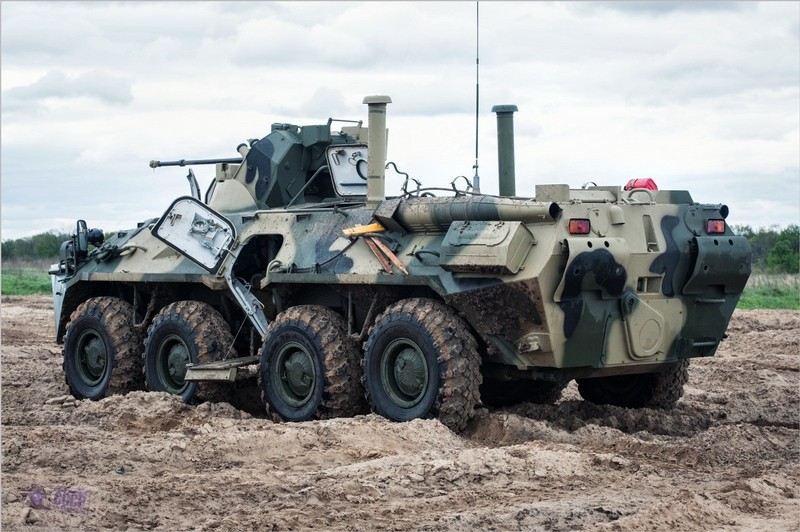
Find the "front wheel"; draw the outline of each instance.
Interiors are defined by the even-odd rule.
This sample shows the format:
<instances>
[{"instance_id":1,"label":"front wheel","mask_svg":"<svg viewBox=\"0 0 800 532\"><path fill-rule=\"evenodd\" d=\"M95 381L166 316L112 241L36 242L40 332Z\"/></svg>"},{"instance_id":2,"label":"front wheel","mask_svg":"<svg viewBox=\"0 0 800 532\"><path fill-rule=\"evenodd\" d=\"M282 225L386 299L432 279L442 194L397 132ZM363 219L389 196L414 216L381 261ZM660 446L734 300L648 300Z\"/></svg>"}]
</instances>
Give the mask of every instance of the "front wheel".
<instances>
[{"instance_id":1,"label":"front wheel","mask_svg":"<svg viewBox=\"0 0 800 532\"><path fill-rule=\"evenodd\" d=\"M155 317L149 328L145 345L144 373L148 390L168 392L180 396L183 401L189 403L196 399L205 400L225 400L228 390L223 383L188 381L184 379L187 365L222 360L233 343L232 335L222 315L208 304L196 301L179 301L163 308Z\"/></svg>"},{"instance_id":2,"label":"front wheel","mask_svg":"<svg viewBox=\"0 0 800 532\"><path fill-rule=\"evenodd\" d=\"M406 421L418 418L435 417L454 431L462 430L472 416L479 399L479 387L482 381L477 344L466 324L452 309L437 301L426 299L407 299L391 305L377 319L370 331L364 349L364 379L368 398L374 411L383 416L396 421Z\"/></svg>"},{"instance_id":3,"label":"front wheel","mask_svg":"<svg viewBox=\"0 0 800 532\"><path fill-rule=\"evenodd\" d=\"M122 394L142 388L141 368L142 364L141 356L142 352L141 336L134 326L134 308L126 301L113 297L96 297L83 302L72 314L66 330L63 352L63 367L70 392L77 398L97 400L108 395Z\"/></svg>"},{"instance_id":4,"label":"front wheel","mask_svg":"<svg viewBox=\"0 0 800 532\"><path fill-rule=\"evenodd\" d=\"M275 421L299 421L351 416L365 412L364 395L360 377L359 353L355 344L348 336L346 323L340 315L326 307L305 305L292 307L278 315L270 325L267 332L260 360L259 381L265 405Z\"/></svg>"},{"instance_id":5,"label":"front wheel","mask_svg":"<svg viewBox=\"0 0 800 532\"><path fill-rule=\"evenodd\" d=\"M663 371L659 373L624 375L584 379L577 379L579 393L583 399L598 404L607 404L631 408L640 408L645 407L669 410L673 408L682 395L684 386L688 379L689 359L684 359L676 363L671 364Z\"/></svg>"}]
</instances>

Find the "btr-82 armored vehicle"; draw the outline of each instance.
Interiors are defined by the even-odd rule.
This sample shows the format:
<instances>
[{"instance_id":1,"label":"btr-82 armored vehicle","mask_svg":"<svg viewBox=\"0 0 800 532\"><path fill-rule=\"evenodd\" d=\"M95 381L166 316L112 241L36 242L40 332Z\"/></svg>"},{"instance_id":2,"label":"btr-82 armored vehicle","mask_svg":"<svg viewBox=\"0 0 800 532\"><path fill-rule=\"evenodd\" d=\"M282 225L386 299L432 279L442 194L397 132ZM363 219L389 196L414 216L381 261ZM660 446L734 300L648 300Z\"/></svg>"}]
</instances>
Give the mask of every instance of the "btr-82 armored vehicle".
<instances>
[{"instance_id":1,"label":"btr-82 armored vehicle","mask_svg":"<svg viewBox=\"0 0 800 532\"><path fill-rule=\"evenodd\" d=\"M216 176L203 196L190 169L191 195L174 200L162 215L108 237L79 220L75 235L62 246L60 263L52 267L56 339L63 342L63 367L73 396L94 399L139 388L176 394L186 401L227 398L250 372L273 419L296 421L354 415L371 410L395 421L434 417L456 431L464 427L478 404L505 405L523 401L553 402L572 378L586 401L632 407L670 408L681 396L690 358L714 355L751 270L748 241L729 230L725 205L695 203L688 192L659 190L650 179L633 180L626 186L537 185L534 198L514 196L513 106L497 106L501 196L481 195L465 177L463 189L427 189L407 174L400 196L385 198L384 188L386 163L386 96L368 96L368 129L355 121L335 132L333 119L321 125L274 124L267 136L238 146L239 158L195 161L151 162L151 167L216 163Z\"/></svg>"}]
</instances>

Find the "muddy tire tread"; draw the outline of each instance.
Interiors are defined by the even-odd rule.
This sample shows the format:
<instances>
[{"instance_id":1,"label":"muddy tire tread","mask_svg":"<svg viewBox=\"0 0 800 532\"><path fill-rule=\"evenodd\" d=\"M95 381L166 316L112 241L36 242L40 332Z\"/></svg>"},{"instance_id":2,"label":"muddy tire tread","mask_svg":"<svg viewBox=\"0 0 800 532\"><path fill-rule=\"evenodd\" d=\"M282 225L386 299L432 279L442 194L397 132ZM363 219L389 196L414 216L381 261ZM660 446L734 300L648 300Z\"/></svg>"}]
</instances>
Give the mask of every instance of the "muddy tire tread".
<instances>
[{"instance_id":1,"label":"muddy tire tread","mask_svg":"<svg viewBox=\"0 0 800 532\"><path fill-rule=\"evenodd\" d=\"M651 395L645 403L645 407L667 410L672 409L683 395L684 390L684 386L688 380L689 359L684 359L670 367L667 371L656 375L652 389Z\"/></svg>"},{"instance_id":2,"label":"muddy tire tread","mask_svg":"<svg viewBox=\"0 0 800 532\"><path fill-rule=\"evenodd\" d=\"M302 330L324 355L322 362L324 380L321 401L310 419L328 419L353 416L366 413L367 409L365 396L361 381L361 355L355 342L348 337L346 323L343 317L333 310L326 307L314 305L299 305L290 308L279 314L270 324L270 330L283 325L290 325ZM262 372L258 371L258 382L262 400L271 419L276 422L285 422L284 418L270 405L266 395Z\"/></svg>"},{"instance_id":3,"label":"muddy tire tread","mask_svg":"<svg viewBox=\"0 0 800 532\"><path fill-rule=\"evenodd\" d=\"M560 398L568 383L547 381L540 381L520 380L505 382L485 380L481 392L481 399L484 404L495 407L511 406L525 402L540 404L555 404Z\"/></svg>"},{"instance_id":4,"label":"muddy tire tread","mask_svg":"<svg viewBox=\"0 0 800 532\"><path fill-rule=\"evenodd\" d=\"M580 394L585 400L598 404L607 404L629 408L649 408L667 410L672 409L683 394L684 385L688 380L689 359L683 359L675 363L672 363L661 372L655 373L606 377L591 379L578 379L578 389Z\"/></svg>"},{"instance_id":5,"label":"muddy tire tread","mask_svg":"<svg viewBox=\"0 0 800 532\"><path fill-rule=\"evenodd\" d=\"M384 324L400 321L422 324L431 337L439 354L437 360L439 367L440 388L428 417L437 418L446 426L455 432L462 431L473 416L480 397L479 389L482 382L482 375L480 371L481 361L476 340L463 319L451 308L436 300L421 298L414 298L400 301L386 308L382 314L378 316L370 330L363 349L366 353L374 330ZM364 386L368 401L372 402L366 384L366 375L363 375Z\"/></svg>"},{"instance_id":6,"label":"muddy tire tread","mask_svg":"<svg viewBox=\"0 0 800 532\"><path fill-rule=\"evenodd\" d=\"M94 316L103 324L112 342L111 348L114 352L114 362L109 383L103 396L126 394L131 391L144 389L144 382L142 375L142 337L137 328L133 326L134 310L131 304L119 298L104 296L89 299L80 304L72 313L66 330L70 332L70 325L78 318L83 315ZM76 394L65 370L65 379L71 393ZM64 349L69 344L65 340ZM62 362L62 368L65 369L65 362Z\"/></svg>"},{"instance_id":7,"label":"muddy tire tread","mask_svg":"<svg viewBox=\"0 0 800 532\"><path fill-rule=\"evenodd\" d=\"M223 360L233 343L233 338L227 323L218 311L206 303L192 300L183 300L166 305L153 319L148 329L146 344L156 326L168 320L175 320L187 325L189 334L198 349L198 363L204 363ZM198 382L197 389L191 401L207 402L205 401L220 402L227 401L231 391L230 386L225 383L207 382ZM227 358L234 358L236 353L230 353ZM145 372L145 386L149 389L146 379Z\"/></svg>"}]
</instances>

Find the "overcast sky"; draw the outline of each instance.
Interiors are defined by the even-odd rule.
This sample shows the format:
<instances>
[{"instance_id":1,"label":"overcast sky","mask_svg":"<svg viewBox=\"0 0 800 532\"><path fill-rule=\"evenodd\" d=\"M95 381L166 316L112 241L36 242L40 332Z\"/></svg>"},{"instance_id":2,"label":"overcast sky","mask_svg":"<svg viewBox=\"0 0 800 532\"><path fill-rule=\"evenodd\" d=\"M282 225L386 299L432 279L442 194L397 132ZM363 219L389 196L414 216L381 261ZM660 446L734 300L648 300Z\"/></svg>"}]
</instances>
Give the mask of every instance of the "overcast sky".
<instances>
[{"instance_id":1,"label":"overcast sky","mask_svg":"<svg viewBox=\"0 0 800 532\"><path fill-rule=\"evenodd\" d=\"M388 158L427 186L447 186L456 176L474 173L476 2L111 2L1 2L2 48L2 240L53 230L71 231L77 218L108 231L133 227L138 221L161 215L173 198L189 193L184 168L149 170L150 159L235 157L239 142L268 134L271 123L323 124L329 117L366 120L365 94L390 94ZM517 194L532 195L536 183L623 184L633 177L653 177L662 189L689 189L696 202L728 204L730 223L762 227L800 223L800 2L749 3L543 3L482 1L480 5L480 173L483 192L497 193L495 104L515 104ZM214 167L195 167L204 190ZM387 194L398 194L400 179L389 178Z\"/></svg>"}]
</instances>

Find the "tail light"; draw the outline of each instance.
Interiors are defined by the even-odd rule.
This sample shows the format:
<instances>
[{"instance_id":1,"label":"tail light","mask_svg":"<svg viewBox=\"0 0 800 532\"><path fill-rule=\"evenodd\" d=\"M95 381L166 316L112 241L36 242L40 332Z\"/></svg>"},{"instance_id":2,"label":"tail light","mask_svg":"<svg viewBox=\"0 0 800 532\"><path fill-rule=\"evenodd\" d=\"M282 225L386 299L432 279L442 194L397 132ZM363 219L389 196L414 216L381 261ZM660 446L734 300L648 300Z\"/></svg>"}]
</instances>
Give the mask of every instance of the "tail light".
<instances>
[{"instance_id":1,"label":"tail light","mask_svg":"<svg viewBox=\"0 0 800 532\"><path fill-rule=\"evenodd\" d=\"M569 219L569 233L573 235L582 235L589 234L591 228L590 219Z\"/></svg>"},{"instance_id":2,"label":"tail light","mask_svg":"<svg viewBox=\"0 0 800 532\"><path fill-rule=\"evenodd\" d=\"M725 234L725 224L724 220L720 219L709 219L706 223L707 234Z\"/></svg>"}]
</instances>

